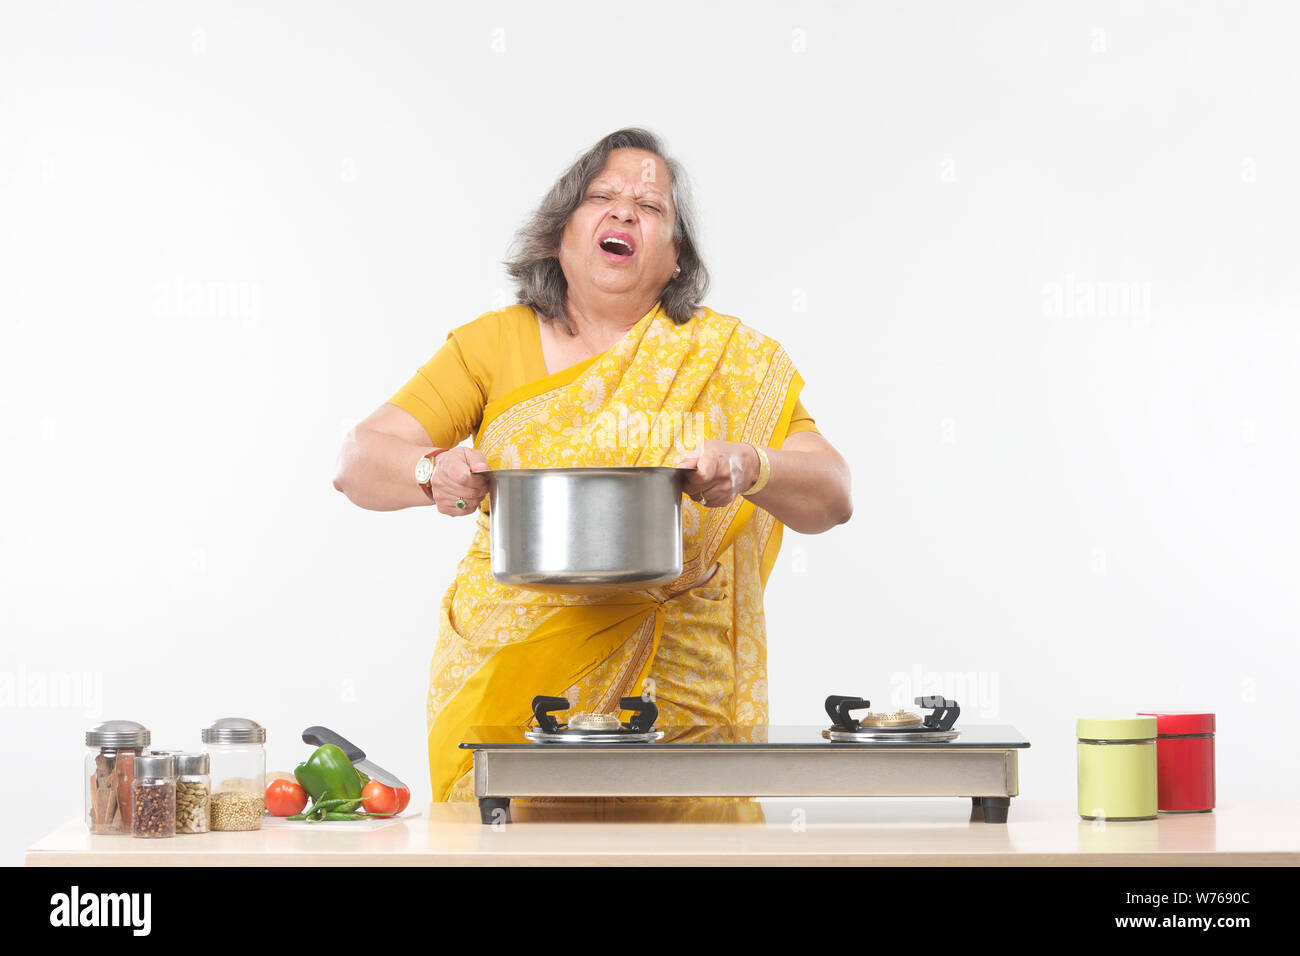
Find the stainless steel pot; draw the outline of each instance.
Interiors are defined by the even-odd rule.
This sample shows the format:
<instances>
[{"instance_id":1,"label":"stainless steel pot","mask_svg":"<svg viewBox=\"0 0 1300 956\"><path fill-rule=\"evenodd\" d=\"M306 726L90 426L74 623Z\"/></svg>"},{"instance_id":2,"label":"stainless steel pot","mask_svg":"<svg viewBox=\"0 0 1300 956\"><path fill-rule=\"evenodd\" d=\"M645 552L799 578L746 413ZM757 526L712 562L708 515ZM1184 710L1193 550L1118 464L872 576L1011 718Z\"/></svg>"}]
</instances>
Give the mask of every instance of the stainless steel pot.
<instances>
[{"instance_id":1,"label":"stainless steel pot","mask_svg":"<svg viewBox=\"0 0 1300 956\"><path fill-rule=\"evenodd\" d=\"M492 575L499 582L536 590L570 593L634 590L671 582L682 574L682 498L685 478L694 468L633 466L524 469L495 469L477 473L488 476Z\"/></svg>"}]
</instances>

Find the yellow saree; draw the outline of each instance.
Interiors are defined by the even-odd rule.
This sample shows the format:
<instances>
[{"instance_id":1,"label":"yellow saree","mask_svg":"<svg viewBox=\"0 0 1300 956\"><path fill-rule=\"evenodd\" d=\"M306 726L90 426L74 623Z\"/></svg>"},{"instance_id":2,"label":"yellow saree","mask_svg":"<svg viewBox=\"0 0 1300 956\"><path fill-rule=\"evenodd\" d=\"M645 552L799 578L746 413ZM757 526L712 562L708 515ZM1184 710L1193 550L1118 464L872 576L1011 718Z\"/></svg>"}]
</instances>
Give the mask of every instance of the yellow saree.
<instances>
[{"instance_id":1,"label":"yellow saree","mask_svg":"<svg viewBox=\"0 0 1300 956\"><path fill-rule=\"evenodd\" d=\"M496 583L490 571L489 501L481 503L475 536L440 604L439 636L431 664L427 709L430 774L434 801L472 799L472 754L457 747L471 726L526 726L534 694L564 696L582 710L613 711L620 697L638 695L652 685L661 725L743 726L767 723L766 642L762 593L780 547L782 524L741 497L721 509L683 499L683 574L669 585L611 596L545 594ZM707 438L780 447L803 382L782 346L731 317L702 308L684 325L676 325L657 304L612 349L504 395L486 407L474 444L493 468L674 465L691 448Z\"/></svg>"}]
</instances>

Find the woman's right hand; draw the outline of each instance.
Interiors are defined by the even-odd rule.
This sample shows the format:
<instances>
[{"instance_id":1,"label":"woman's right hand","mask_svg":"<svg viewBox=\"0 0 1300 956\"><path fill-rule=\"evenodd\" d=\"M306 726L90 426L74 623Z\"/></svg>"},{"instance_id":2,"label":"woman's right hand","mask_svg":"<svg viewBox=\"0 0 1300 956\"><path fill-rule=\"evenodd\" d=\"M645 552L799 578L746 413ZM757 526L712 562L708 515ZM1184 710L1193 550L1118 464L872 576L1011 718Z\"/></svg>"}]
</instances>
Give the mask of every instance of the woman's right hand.
<instances>
[{"instance_id":1,"label":"woman's right hand","mask_svg":"<svg viewBox=\"0 0 1300 956\"><path fill-rule=\"evenodd\" d=\"M489 480L487 476L476 474L491 468L485 457L478 449L458 446L437 456L430 485L435 505L440 513L452 516L473 514L489 490ZM463 500L464 508L457 507L457 499Z\"/></svg>"}]
</instances>

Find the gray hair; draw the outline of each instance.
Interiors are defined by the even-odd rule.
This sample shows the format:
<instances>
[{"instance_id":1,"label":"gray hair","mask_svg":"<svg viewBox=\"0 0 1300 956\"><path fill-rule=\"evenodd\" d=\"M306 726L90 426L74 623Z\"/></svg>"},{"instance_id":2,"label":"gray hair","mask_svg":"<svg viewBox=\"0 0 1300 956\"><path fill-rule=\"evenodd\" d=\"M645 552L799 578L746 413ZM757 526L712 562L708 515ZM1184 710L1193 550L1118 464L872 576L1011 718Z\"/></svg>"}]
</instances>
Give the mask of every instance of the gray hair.
<instances>
[{"instance_id":1,"label":"gray hair","mask_svg":"<svg viewBox=\"0 0 1300 956\"><path fill-rule=\"evenodd\" d=\"M520 302L559 322L570 334L574 331L564 308L568 285L558 259L562 236L568 221L585 197L588 187L604 167L610 153L617 148L633 148L650 152L662 160L670 173L675 214L674 235L679 244L679 276L669 280L660 295L663 310L677 325L687 322L701 304L709 285L709 275L696 246L697 229L694 206L684 171L676 160L666 156L658 136L642 128L623 128L604 137L578 159L563 173L515 236L509 258L504 263L510 276L518 281L517 294Z\"/></svg>"}]
</instances>

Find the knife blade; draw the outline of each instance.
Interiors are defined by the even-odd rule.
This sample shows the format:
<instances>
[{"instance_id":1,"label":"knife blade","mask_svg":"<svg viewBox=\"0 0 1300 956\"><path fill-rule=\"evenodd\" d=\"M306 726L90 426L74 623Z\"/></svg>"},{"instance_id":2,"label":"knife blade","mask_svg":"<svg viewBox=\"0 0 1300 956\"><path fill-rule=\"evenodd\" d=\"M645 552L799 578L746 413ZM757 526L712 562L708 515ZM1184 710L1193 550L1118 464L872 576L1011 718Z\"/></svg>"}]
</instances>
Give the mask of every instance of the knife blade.
<instances>
[{"instance_id":1,"label":"knife blade","mask_svg":"<svg viewBox=\"0 0 1300 956\"><path fill-rule=\"evenodd\" d=\"M312 726L303 731L302 738L304 742L317 747L328 744L340 747L355 767L372 778L389 787L410 789L400 778L366 758L365 752L344 737L328 728L321 726Z\"/></svg>"}]
</instances>

